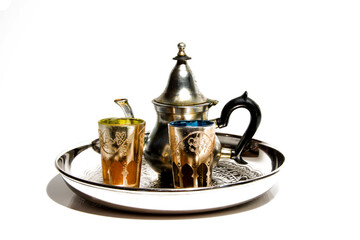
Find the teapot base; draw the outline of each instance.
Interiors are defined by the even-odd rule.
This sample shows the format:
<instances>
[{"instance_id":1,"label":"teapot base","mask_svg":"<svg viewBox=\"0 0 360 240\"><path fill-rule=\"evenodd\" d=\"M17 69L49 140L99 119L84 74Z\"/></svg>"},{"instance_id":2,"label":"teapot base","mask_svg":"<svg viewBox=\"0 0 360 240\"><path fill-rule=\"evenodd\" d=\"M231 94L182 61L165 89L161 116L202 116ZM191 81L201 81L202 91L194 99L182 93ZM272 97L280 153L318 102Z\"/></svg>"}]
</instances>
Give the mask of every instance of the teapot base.
<instances>
[{"instance_id":1,"label":"teapot base","mask_svg":"<svg viewBox=\"0 0 360 240\"><path fill-rule=\"evenodd\" d=\"M171 158L166 159L155 154L151 153L149 155L149 152L145 150L143 154L144 158L146 161L154 171L161 175L168 176L172 176L172 171Z\"/></svg>"}]
</instances>

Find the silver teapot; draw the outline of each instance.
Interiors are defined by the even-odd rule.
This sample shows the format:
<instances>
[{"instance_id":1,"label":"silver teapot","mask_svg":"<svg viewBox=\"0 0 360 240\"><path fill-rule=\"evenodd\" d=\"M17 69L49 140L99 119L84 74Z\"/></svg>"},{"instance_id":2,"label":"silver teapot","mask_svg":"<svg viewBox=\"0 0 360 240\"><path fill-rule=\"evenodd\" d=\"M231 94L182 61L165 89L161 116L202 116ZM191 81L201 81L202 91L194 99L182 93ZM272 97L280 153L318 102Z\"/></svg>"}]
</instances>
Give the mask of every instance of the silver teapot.
<instances>
[{"instance_id":1,"label":"silver teapot","mask_svg":"<svg viewBox=\"0 0 360 240\"><path fill-rule=\"evenodd\" d=\"M206 98L199 90L188 65L186 61L191 59L185 52L185 43L178 43L178 55L172 59L177 61L171 73L166 87L162 94L152 101L157 113L157 122L149 137L144 150L144 157L150 166L157 172L164 176L171 176L172 172L172 163L168 133L168 123L177 120L208 120L208 111L212 106L216 105L218 101ZM224 107L219 118L213 120L218 128L222 128L227 126L231 113L238 108L246 108L250 113L250 122L240 141L235 149L228 149L221 146L220 142L217 138L214 150L214 154L215 158L213 164L215 165L222 156L226 155L240 163L244 164L246 163L240 156L254 135L261 121L261 112L259 107L254 101L247 97L247 91L244 94L228 102Z\"/></svg>"}]
</instances>

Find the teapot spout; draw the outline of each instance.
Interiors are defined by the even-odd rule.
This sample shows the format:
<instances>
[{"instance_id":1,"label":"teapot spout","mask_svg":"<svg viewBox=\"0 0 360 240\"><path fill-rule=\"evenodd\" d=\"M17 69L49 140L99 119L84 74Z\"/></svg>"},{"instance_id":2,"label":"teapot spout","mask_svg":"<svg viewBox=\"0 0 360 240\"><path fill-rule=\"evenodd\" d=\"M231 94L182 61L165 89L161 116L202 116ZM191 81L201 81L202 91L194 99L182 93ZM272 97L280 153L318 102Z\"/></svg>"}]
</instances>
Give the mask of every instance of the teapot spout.
<instances>
[{"instance_id":1,"label":"teapot spout","mask_svg":"<svg viewBox=\"0 0 360 240\"><path fill-rule=\"evenodd\" d=\"M129 104L127 99L125 98L121 99L115 99L114 102L118 105L120 106L123 111L126 118L134 118L134 114L133 113L130 105Z\"/></svg>"}]
</instances>

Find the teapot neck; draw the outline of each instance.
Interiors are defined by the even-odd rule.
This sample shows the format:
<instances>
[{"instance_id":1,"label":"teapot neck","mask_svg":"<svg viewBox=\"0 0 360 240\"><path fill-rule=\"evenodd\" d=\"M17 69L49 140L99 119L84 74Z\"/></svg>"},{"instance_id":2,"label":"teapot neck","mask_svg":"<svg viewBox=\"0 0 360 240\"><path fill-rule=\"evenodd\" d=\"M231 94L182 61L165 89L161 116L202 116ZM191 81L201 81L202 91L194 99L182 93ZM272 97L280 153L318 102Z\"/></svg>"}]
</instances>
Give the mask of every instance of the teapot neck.
<instances>
[{"instance_id":1,"label":"teapot neck","mask_svg":"<svg viewBox=\"0 0 360 240\"><path fill-rule=\"evenodd\" d=\"M173 114L179 115L196 114L204 112L208 113L209 108L213 105L210 101L200 104L184 106L179 106L161 103L160 103L153 99L153 103L155 107L156 112L160 113Z\"/></svg>"},{"instance_id":2,"label":"teapot neck","mask_svg":"<svg viewBox=\"0 0 360 240\"><path fill-rule=\"evenodd\" d=\"M172 106L164 104L160 104L155 102L153 102L157 113L157 118L158 116L157 122L160 124L166 124L172 121L181 120L207 120L208 118L208 111L211 105L207 103L208 104L204 104L189 106Z\"/></svg>"}]
</instances>

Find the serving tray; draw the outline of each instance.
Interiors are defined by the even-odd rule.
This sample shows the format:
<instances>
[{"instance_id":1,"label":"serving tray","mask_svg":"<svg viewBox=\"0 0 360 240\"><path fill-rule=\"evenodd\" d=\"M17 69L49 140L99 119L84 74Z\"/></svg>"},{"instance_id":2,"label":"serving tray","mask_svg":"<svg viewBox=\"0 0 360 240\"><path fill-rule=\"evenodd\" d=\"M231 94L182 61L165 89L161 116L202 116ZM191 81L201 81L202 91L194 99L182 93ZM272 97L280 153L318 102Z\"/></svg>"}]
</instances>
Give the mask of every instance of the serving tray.
<instances>
[{"instance_id":1,"label":"serving tray","mask_svg":"<svg viewBox=\"0 0 360 240\"><path fill-rule=\"evenodd\" d=\"M226 159L220 159L217 165L213 170L212 187L175 189L170 186L171 179L164 179L151 169L144 158L143 160L140 184L140 188L133 188L103 184L102 179L100 155L98 151L98 141L96 140L84 145L75 147L60 154L54 164L70 189L83 198L108 207L123 210L147 213L171 214L204 212L226 208L241 204L257 197L267 191L276 183L279 170L285 160L284 155L264 142L257 140L252 140L250 150L244 152L243 157L248 164L239 164L232 160ZM237 135L216 133L223 147L234 148L241 137Z\"/></svg>"}]
</instances>

